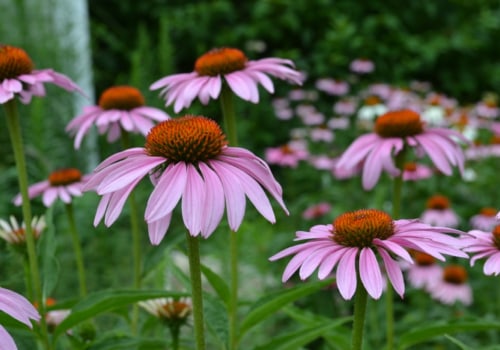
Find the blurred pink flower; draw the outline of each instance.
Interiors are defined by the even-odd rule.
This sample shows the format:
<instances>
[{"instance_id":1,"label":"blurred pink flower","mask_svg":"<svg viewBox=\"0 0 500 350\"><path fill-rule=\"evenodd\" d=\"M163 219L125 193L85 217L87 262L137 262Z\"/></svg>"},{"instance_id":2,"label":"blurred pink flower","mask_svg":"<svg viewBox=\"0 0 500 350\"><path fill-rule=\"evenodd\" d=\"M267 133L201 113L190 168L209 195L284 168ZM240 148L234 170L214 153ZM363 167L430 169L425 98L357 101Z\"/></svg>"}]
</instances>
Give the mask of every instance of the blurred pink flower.
<instances>
[{"instance_id":1,"label":"blurred pink flower","mask_svg":"<svg viewBox=\"0 0 500 350\"><path fill-rule=\"evenodd\" d=\"M450 265L443 268L443 272L441 278L433 281L428 287L428 290L432 298L439 301L444 304L449 305L453 305L458 301L465 305L470 305L472 302L472 291L470 286L467 282L467 272L465 268L459 265Z\"/></svg>"},{"instance_id":2,"label":"blurred pink flower","mask_svg":"<svg viewBox=\"0 0 500 350\"><path fill-rule=\"evenodd\" d=\"M357 104L356 102L351 99L344 99L339 101L334 104L333 109L334 113L340 115L344 115L348 116L352 115L356 112Z\"/></svg>"},{"instance_id":3,"label":"blurred pink flower","mask_svg":"<svg viewBox=\"0 0 500 350\"><path fill-rule=\"evenodd\" d=\"M339 96L346 95L349 91L349 85L346 81L342 81L328 78L323 78L316 81L315 85L317 89L326 93L330 95Z\"/></svg>"},{"instance_id":4,"label":"blurred pink flower","mask_svg":"<svg viewBox=\"0 0 500 350\"><path fill-rule=\"evenodd\" d=\"M441 279L443 271L442 267L436 263L436 261L434 257L428 254L421 252L412 252L412 256L414 260L414 264L410 264L406 272L408 280L411 285L416 288L420 288L427 289L436 279Z\"/></svg>"},{"instance_id":5,"label":"blurred pink flower","mask_svg":"<svg viewBox=\"0 0 500 350\"><path fill-rule=\"evenodd\" d=\"M429 167L422 164L417 163L413 162L408 162L404 164L403 175L403 181L416 181L429 178L434 175L434 170Z\"/></svg>"},{"instance_id":6,"label":"blurred pink flower","mask_svg":"<svg viewBox=\"0 0 500 350\"><path fill-rule=\"evenodd\" d=\"M274 85L268 75L300 85L304 79L303 74L293 69L294 65L291 60L278 58L266 58L258 60L249 60L240 50L232 48L217 48L206 53L197 59L193 72L167 76L157 81L150 86L151 90L162 89L159 95L166 99L166 107L174 103L174 111L178 113L181 109L189 107L194 99L198 98L202 104L207 104L211 98L215 99L219 97L223 82L227 83L228 87L238 96L244 100L254 103L259 103L258 85L260 84L270 93L274 93Z\"/></svg>"},{"instance_id":7,"label":"blurred pink flower","mask_svg":"<svg viewBox=\"0 0 500 350\"><path fill-rule=\"evenodd\" d=\"M277 147L271 147L266 149L264 159L270 164L278 165L283 167L287 167L296 168L301 160L306 160L309 154L306 148L301 147L297 147L294 143L290 143L285 145Z\"/></svg>"},{"instance_id":8,"label":"blurred pink flower","mask_svg":"<svg viewBox=\"0 0 500 350\"><path fill-rule=\"evenodd\" d=\"M54 202L58 198L66 204L71 203L73 197L78 197L82 196L82 188L89 175L82 175L78 169L72 168L66 168L53 171L47 180L39 182L29 186L28 191L29 198L31 199L41 195L43 204L47 207L50 207ZM17 194L13 201L15 205L20 206L22 202L21 194Z\"/></svg>"},{"instance_id":9,"label":"blurred pink flower","mask_svg":"<svg viewBox=\"0 0 500 350\"><path fill-rule=\"evenodd\" d=\"M309 220L312 219L316 219L321 217L325 215L331 211L332 207L329 203L325 202L321 202L321 203L316 204L309 207L302 213L302 217Z\"/></svg>"},{"instance_id":10,"label":"blurred pink flower","mask_svg":"<svg viewBox=\"0 0 500 350\"><path fill-rule=\"evenodd\" d=\"M97 209L94 224L96 225L104 218L105 226L110 226L118 217L128 196L143 177L149 174L154 186L146 206L145 215L151 243L155 245L159 244L168 230L174 209L182 197L182 215L184 223L192 237L200 234L206 238L212 234L221 220L226 206L229 228L237 232L244 216L247 196L261 215L271 222L275 222L274 212L263 188L267 190L278 202L286 213L289 214L282 200L282 190L265 162L246 149L228 146L224 135L215 121L201 116L186 116L161 122L152 128L147 137L144 148L131 148L110 156L98 166L85 186L85 190L95 190L102 198Z\"/></svg>"},{"instance_id":11,"label":"blurred pink flower","mask_svg":"<svg viewBox=\"0 0 500 350\"><path fill-rule=\"evenodd\" d=\"M0 45L0 104L3 104L18 95L22 103L27 104L31 101L32 96L45 96L45 83L51 83L69 91L77 91L83 94L83 92L74 82L64 75L56 72L51 69L33 70L34 66L30 58L23 49L7 45Z\"/></svg>"},{"instance_id":12,"label":"blurred pink flower","mask_svg":"<svg viewBox=\"0 0 500 350\"><path fill-rule=\"evenodd\" d=\"M394 176L400 175L400 171L394 163L394 157L406 147L415 149L419 156L423 153L427 154L438 169L446 175L452 175L452 166L457 166L462 173L464 168L464 155L461 148L456 139L467 142L461 134L455 131L441 128L426 128L417 113L411 110L402 110L385 113L377 119L375 125L375 132L363 135L354 141L342 155L336 168L354 169L363 163L362 183L364 189L368 190L373 188L377 182L383 170Z\"/></svg>"},{"instance_id":13,"label":"blurred pink flower","mask_svg":"<svg viewBox=\"0 0 500 350\"><path fill-rule=\"evenodd\" d=\"M40 319L40 315L32 304L23 296L5 288L0 288L0 310L5 313L16 319L20 322L32 328L32 324L30 320L39 321ZM17 350L17 346L15 345L14 341L7 331L0 325L0 349L5 350Z\"/></svg>"},{"instance_id":14,"label":"blurred pink flower","mask_svg":"<svg viewBox=\"0 0 500 350\"><path fill-rule=\"evenodd\" d=\"M304 280L313 274L314 270L318 268L318 278L323 279L329 275L336 266L336 281L340 293L345 300L351 299L357 288L357 273L359 272L362 284L372 298L377 299L381 296L384 284L380 259L390 282L398 294L402 297L404 293L405 287L401 268L397 261L393 260L393 255L413 264L413 260L406 249L411 249L424 252L440 260L445 260L443 254L461 257L467 257L459 248L459 239L444 233L462 234L464 232L444 227L432 227L415 220L394 220L385 212L373 209L368 209L345 213L339 216L329 225L315 225L309 231L297 231L295 241L309 241L286 249L271 257L270 261L274 261L290 255L295 255L288 264L284 272L282 279L285 283L298 269L300 278Z\"/></svg>"},{"instance_id":15,"label":"blurred pink flower","mask_svg":"<svg viewBox=\"0 0 500 350\"><path fill-rule=\"evenodd\" d=\"M349 67L352 72L360 74L365 74L373 72L375 69L375 64L370 60L363 58L360 58L356 59L351 62Z\"/></svg>"},{"instance_id":16,"label":"blurred pink flower","mask_svg":"<svg viewBox=\"0 0 500 350\"><path fill-rule=\"evenodd\" d=\"M487 232L480 230L472 230L468 232L469 235L462 238L464 246L463 251L466 252L476 254L471 257L470 262L471 266L474 266L474 264L477 260L485 258L486 260L483 267L483 271L485 275L494 275L496 276L500 274L500 225L495 225L492 230Z\"/></svg>"},{"instance_id":17,"label":"blurred pink flower","mask_svg":"<svg viewBox=\"0 0 500 350\"><path fill-rule=\"evenodd\" d=\"M75 149L79 149L83 138L88 132L92 126L96 125L99 134L107 134L107 138L108 142L115 142L120 136L122 131L138 133L146 135L154 124L153 120L158 122L169 119L169 116L164 112L156 108L145 106L145 101L143 96L139 90L130 86L115 86L107 89L101 94L98 105L85 107L83 113L71 120L66 127L66 131L72 136L76 136L74 143Z\"/></svg>"},{"instance_id":18,"label":"blurred pink flower","mask_svg":"<svg viewBox=\"0 0 500 350\"><path fill-rule=\"evenodd\" d=\"M437 226L458 227L460 219L459 218L455 211L451 209L449 201L447 197L440 195L434 195L428 199L427 204L427 208L421 215L420 220L424 223L433 226Z\"/></svg>"},{"instance_id":19,"label":"blurred pink flower","mask_svg":"<svg viewBox=\"0 0 500 350\"><path fill-rule=\"evenodd\" d=\"M495 216L497 212L497 209L489 207L486 207L481 209L479 213L471 217L469 221L471 226L473 230L488 231L492 231L493 227L497 225L497 220Z\"/></svg>"}]
</instances>

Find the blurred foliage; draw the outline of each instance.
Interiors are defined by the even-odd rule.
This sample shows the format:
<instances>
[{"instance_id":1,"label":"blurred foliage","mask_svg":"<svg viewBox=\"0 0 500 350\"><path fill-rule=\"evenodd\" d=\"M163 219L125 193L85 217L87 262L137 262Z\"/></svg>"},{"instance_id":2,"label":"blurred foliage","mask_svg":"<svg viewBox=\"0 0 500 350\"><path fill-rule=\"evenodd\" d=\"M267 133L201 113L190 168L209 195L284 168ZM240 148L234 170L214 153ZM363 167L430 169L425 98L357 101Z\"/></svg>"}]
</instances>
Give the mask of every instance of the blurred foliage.
<instances>
[{"instance_id":1,"label":"blurred foliage","mask_svg":"<svg viewBox=\"0 0 500 350\"><path fill-rule=\"evenodd\" d=\"M137 58L133 54L140 46L147 51L141 69L150 72L153 80L167 74L191 71L196 58L213 47L232 46L245 50L250 58L273 56L290 58L312 78L327 76L344 79L350 61L361 56L375 61L377 69L370 79L396 84L405 84L411 80L430 81L436 89L465 102L476 102L484 91L498 91L500 86L500 67L497 63L500 51L497 41L500 34L500 0L490 0L385 1L313 0L262 0L243 2L235 0L200 1L180 1L152 0L145 2L114 0L103 1L89 0L97 87L99 91L112 84L131 79L129 72ZM171 39L171 48L166 49L170 57L165 57L165 35ZM251 52L255 43L265 45L263 51Z\"/></svg>"}]
</instances>

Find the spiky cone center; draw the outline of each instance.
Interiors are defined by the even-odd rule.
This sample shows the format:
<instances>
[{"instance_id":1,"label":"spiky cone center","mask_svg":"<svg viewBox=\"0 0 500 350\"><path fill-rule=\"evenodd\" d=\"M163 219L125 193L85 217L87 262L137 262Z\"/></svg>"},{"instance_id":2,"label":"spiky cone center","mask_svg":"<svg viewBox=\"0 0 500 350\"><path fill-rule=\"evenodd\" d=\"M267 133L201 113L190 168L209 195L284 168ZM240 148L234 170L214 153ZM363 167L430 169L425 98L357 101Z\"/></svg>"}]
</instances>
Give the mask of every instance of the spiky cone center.
<instances>
[{"instance_id":1,"label":"spiky cone center","mask_svg":"<svg viewBox=\"0 0 500 350\"><path fill-rule=\"evenodd\" d=\"M480 214L484 216L491 217L495 217L498 210L492 207L485 207L480 210Z\"/></svg>"},{"instance_id":2,"label":"spiky cone center","mask_svg":"<svg viewBox=\"0 0 500 350\"><path fill-rule=\"evenodd\" d=\"M114 86L107 89L103 91L99 99L99 106L104 110L110 110L112 109L129 111L135 108L140 107L145 105L145 100L143 96L139 90L133 87L124 85L125 86Z\"/></svg>"},{"instance_id":3,"label":"spiky cone center","mask_svg":"<svg viewBox=\"0 0 500 350\"><path fill-rule=\"evenodd\" d=\"M25 51L19 48L11 46L5 45L0 45L0 82L6 79L11 79L19 76L25 74L29 74L33 69L33 64L30 58Z\"/></svg>"},{"instance_id":4,"label":"spiky cone center","mask_svg":"<svg viewBox=\"0 0 500 350\"><path fill-rule=\"evenodd\" d=\"M201 56L195 61L195 70L199 75L208 76L213 76L229 74L235 71L243 70L248 60L244 53L238 49L230 48L215 48Z\"/></svg>"},{"instance_id":5,"label":"spiky cone center","mask_svg":"<svg viewBox=\"0 0 500 350\"><path fill-rule=\"evenodd\" d=\"M394 234L394 224L390 215L382 211L374 209L364 209L345 213L337 217L333 222L333 239L339 244L350 247L357 247L361 248L373 246L373 240L377 238L383 240L387 239Z\"/></svg>"},{"instance_id":6,"label":"spiky cone center","mask_svg":"<svg viewBox=\"0 0 500 350\"><path fill-rule=\"evenodd\" d=\"M426 206L428 209L439 210L444 210L450 208L450 204L449 200L446 196L440 195L434 195L427 200Z\"/></svg>"},{"instance_id":7,"label":"spiky cone center","mask_svg":"<svg viewBox=\"0 0 500 350\"><path fill-rule=\"evenodd\" d=\"M492 230L493 241L495 245L499 250L500 248L500 225L496 225Z\"/></svg>"},{"instance_id":8,"label":"spiky cone center","mask_svg":"<svg viewBox=\"0 0 500 350\"><path fill-rule=\"evenodd\" d=\"M182 301L174 301L166 303L162 306L162 310L160 311L161 315L170 320L177 320L179 321L184 320L188 317L191 312L191 307L189 304Z\"/></svg>"},{"instance_id":9,"label":"spiky cone center","mask_svg":"<svg viewBox=\"0 0 500 350\"><path fill-rule=\"evenodd\" d=\"M416 264L419 266L430 266L434 264L436 259L432 256L428 254L423 252L416 251L412 254Z\"/></svg>"},{"instance_id":10,"label":"spiky cone center","mask_svg":"<svg viewBox=\"0 0 500 350\"><path fill-rule=\"evenodd\" d=\"M375 132L380 136L384 138L391 138L395 137L402 138L419 134L423 132L423 123L420 118L420 115L414 111L407 109L406 110L390 111L378 117L375 123Z\"/></svg>"},{"instance_id":11,"label":"spiky cone center","mask_svg":"<svg viewBox=\"0 0 500 350\"><path fill-rule=\"evenodd\" d=\"M443 280L451 284L460 285L464 284L467 280L468 275L466 270L463 266L457 265L450 265L443 268Z\"/></svg>"},{"instance_id":12,"label":"spiky cone center","mask_svg":"<svg viewBox=\"0 0 500 350\"><path fill-rule=\"evenodd\" d=\"M176 163L181 161L194 164L214 158L219 155L227 144L226 138L219 125L214 121L206 117L189 115L180 118L163 121L152 128L146 138L145 148L147 153L152 156L160 156L165 158L170 162Z\"/></svg>"},{"instance_id":13,"label":"spiky cone center","mask_svg":"<svg viewBox=\"0 0 500 350\"><path fill-rule=\"evenodd\" d=\"M63 186L78 182L81 180L82 176L81 172L77 169L73 168L65 168L67 169L62 169L52 172L49 176L49 182L51 186Z\"/></svg>"}]
</instances>

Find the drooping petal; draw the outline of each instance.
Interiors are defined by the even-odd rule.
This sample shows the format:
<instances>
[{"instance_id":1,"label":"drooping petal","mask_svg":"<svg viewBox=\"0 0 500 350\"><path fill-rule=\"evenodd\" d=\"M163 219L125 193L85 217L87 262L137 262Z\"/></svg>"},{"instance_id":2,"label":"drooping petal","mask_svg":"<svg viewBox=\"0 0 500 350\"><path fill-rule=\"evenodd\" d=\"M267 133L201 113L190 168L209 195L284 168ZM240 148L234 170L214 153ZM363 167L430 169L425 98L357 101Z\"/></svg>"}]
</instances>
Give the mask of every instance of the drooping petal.
<instances>
[{"instance_id":1,"label":"drooping petal","mask_svg":"<svg viewBox=\"0 0 500 350\"><path fill-rule=\"evenodd\" d=\"M188 230L191 236L197 236L200 232L202 227L203 213L205 207L212 204L206 202L206 195L205 184L202 178L194 166L188 163L186 170L186 174L187 178L184 192L182 198L182 215L184 223Z\"/></svg>"},{"instance_id":2,"label":"drooping petal","mask_svg":"<svg viewBox=\"0 0 500 350\"><path fill-rule=\"evenodd\" d=\"M382 258L384 262L386 272L389 279L391 283L395 290L402 299L403 297L405 288L402 270L398 263L392 259L385 249L379 248L378 247L378 251Z\"/></svg>"},{"instance_id":3,"label":"drooping petal","mask_svg":"<svg viewBox=\"0 0 500 350\"><path fill-rule=\"evenodd\" d=\"M358 253L359 248L353 247L345 251L338 264L336 272L336 280L339 291L343 298L350 301L356 290L357 283L356 262L356 257Z\"/></svg>"},{"instance_id":4,"label":"drooping petal","mask_svg":"<svg viewBox=\"0 0 500 350\"><path fill-rule=\"evenodd\" d=\"M383 287L383 281L379 265L375 255L372 249L366 247L361 249L359 261L359 271L361 280L369 295L375 299L379 299L382 293Z\"/></svg>"},{"instance_id":5,"label":"drooping petal","mask_svg":"<svg viewBox=\"0 0 500 350\"><path fill-rule=\"evenodd\" d=\"M167 231L171 221L171 213L170 213L156 221L148 222L148 229L150 241L152 245L157 245L161 242Z\"/></svg>"},{"instance_id":6,"label":"drooping petal","mask_svg":"<svg viewBox=\"0 0 500 350\"><path fill-rule=\"evenodd\" d=\"M224 213L224 209L225 205L223 188L219 178L213 171L213 170L204 163L200 162L198 166L204 178L206 195L206 204L202 216L203 217L201 232L203 237L206 238L211 235L221 220Z\"/></svg>"}]
</instances>

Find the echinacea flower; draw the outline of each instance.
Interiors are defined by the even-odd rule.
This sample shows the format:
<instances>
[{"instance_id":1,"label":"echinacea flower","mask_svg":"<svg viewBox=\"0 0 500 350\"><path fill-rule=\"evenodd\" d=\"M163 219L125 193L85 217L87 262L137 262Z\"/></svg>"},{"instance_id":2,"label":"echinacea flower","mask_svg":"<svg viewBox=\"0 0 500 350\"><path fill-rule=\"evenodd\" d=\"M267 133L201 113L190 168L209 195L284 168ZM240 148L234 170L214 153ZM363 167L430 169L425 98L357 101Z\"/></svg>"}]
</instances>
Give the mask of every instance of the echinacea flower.
<instances>
[{"instance_id":1,"label":"echinacea flower","mask_svg":"<svg viewBox=\"0 0 500 350\"><path fill-rule=\"evenodd\" d=\"M138 305L154 316L169 324L181 325L186 323L192 311L191 299L183 297L178 299L170 298L158 298L139 302Z\"/></svg>"},{"instance_id":2,"label":"echinacea flower","mask_svg":"<svg viewBox=\"0 0 500 350\"><path fill-rule=\"evenodd\" d=\"M153 126L155 120L157 122L169 119L169 116L164 112L156 108L145 106L145 99L139 90L130 86L114 86L105 90L101 95L99 99L98 105L85 107L83 113L72 120L66 127L66 131L72 135L76 136L74 143L75 149L79 149L83 138L88 132L92 126L96 126L99 134L107 134L107 138L108 142L114 142L119 138L123 131L127 132L140 133L145 136Z\"/></svg>"},{"instance_id":3,"label":"echinacea flower","mask_svg":"<svg viewBox=\"0 0 500 350\"><path fill-rule=\"evenodd\" d=\"M72 168L67 168L54 171L50 174L48 179L29 186L28 191L28 195L30 199L34 198L41 195L43 204L47 207L50 207L58 198L66 204L72 203L72 197L78 197L82 196L82 186L89 176L87 175L82 175L78 169ZM22 204L22 199L19 193L13 200L14 204L18 206Z\"/></svg>"},{"instance_id":4,"label":"echinacea flower","mask_svg":"<svg viewBox=\"0 0 500 350\"><path fill-rule=\"evenodd\" d=\"M26 52L22 49L17 47L6 45L0 45L0 105L8 101L13 99L16 95L20 97L20 101L25 104L31 101L32 96L45 96L45 92L44 83L51 83L69 91L77 91L83 94L83 92L74 82L64 75L56 72L50 69L35 70L33 62Z\"/></svg>"},{"instance_id":5,"label":"echinacea flower","mask_svg":"<svg viewBox=\"0 0 500 350\"><path fill-rule=\"evenodd\" d=\"M492 231L493 227L497 225L497 220L495 216L497 212L497 209L489 207L486 207L481 209L479 213L471 217L469 221L471 226L473 230L488 231Z\"/></svg>"},{"instance_id":6,"label":"echinacea flower","mask_svg":"<svg viewBox=\"0 0 500 350\"><path fill-rule=\"evenodd\" d=\"M23 245L26 243L26 239L25 232L26 226L25 222L19 223L14 216L10 216L9 222L0 218L0 236L4 239L9 243L16 246ZM38 217L32 217L31 227L35 241L39 237L42 231L46 228L46 224L44 216Z\"/></svg>"},{"instance_id":7,"label":"echinacea flower","mask_svg":"<svg viewBox=\"0 0 500 350\"><path fill-rule=\"evenodd\" d=\"M400 264L392 258L397 257L413 264L413 260L406 249L424 252L440 260L445 260L443 254L461 257L467 257L460 249L460 240L444 233L462 234L461 231L443 227L433 227L422 223L417 220L394 220L385 212L374 209L364 209L342 214L335 219L332 224L313 226L309 231L297 231L295 241L309 241L286 249L271 257L272 261L291 255L295 255L288 264L284 272L282 279L285 283L298 269L300 278L304 280L313 274L314 270L318 268L318 278L323 279L329 275L336 266L336 282L340 293L345 300L351 299L357 288L357 274L359 274L362 283L371 297L378 299L382 294L384 283L380 261L382 259L384 269L390 282L398 294L402 297L405 289L403 277Z\"/></svg>"},{"instance_id":8,"label":"echinacea flower","mask_svg":"<svg viewBox=\"0 0 500 350\"><path fill-rule=\"evenodd\" d=\"M298 143L289 143L284 145L276 147L270 147L265 150L265 159L269 164L273 164L278 165L283 167L287 167L296 168L301 160L306 160L309 154L308 150Z\"/></svg>"},{"instance_id":9,"label":"echinacea flower","mask_svg":"<svg viewBox=\"0 0 500 350\"><path fill-rule=\"evenodd\" d=\"M479 230L472 230L468 232L469 235L462 238L464 245L463 251L475 254L471 257L470 262L471 266L473 266L477 260L486 258L483 268L484 275L493 275L498 276L500 273L500 225L496 225L491 231L487 232Z\"/></svg>"},{"instance_id":10,"label":"echinacea flower","mask_svg":"<svg viewBox=\"0 0 500 350\"><path fill-rule=\"evenodd\" d=\"M443 272L443 267L436 263L436 259L432 256L426 253L420 252L414 252L411 254L415 263L408 266L406 273L409 282L413 287L427 289L433 283L437 280L441 279Z\"/></svg>"},{"instance_id":11,"label":"echinacea flower","mask_svg":"<svg viewBox=\"0 0 500 350\"><path fill-rule=\"evenodd\" d=\"M321 217L325 215L331 211L332 207L330 203L326 202L322 202L314 205L310 206L305 210L303 211L302 216L305 219L316 219Z\"/></svg>"},{"instance_id":12,"label":"echinacea flower","mask_svg":"<svg viewBox=\"0 0 500 350\"><path fill-rule=\"evenodd\" d=\"M144 176L150 174L154 187L146 205L145 218L148 225L150 239L153 244L159 244L169 227L173 210L182 197L182 214L185 225L193 237L199 234L206 238L211 235L220 221L226 207L229 226L233 231L237 231L242 221L245 211L246 196L268 221L275 222L274 212L263 188L267 190L278 202L284 210L288 213L282 199L282 190L265 162L246 149L228 146L225 136L215 121L205 117L189 115L159 123L150 130L144 148L131 148L108 157L97 167L85 186L85 190L95 190L102 198L99 204L94 222L95 226L104 218L105 225L109 226L117 219L129 194Z\"/></svg>"},{"instance_id":13,"label":"echinacea flower","mask_svg":"<svg viewBox=\"0 0 500 350\"><path fill-rule=\"evenodd\" d=\"M429 178L434 175L434 170L429 167L425 165L414 162L405 162L403 169L403 176L402 174L403 181L416 181Z\"/></svg>"},{"instance_id":14,"label":"echinacea flower","mask_svg":"<svg viewBox=\"0 0 500 350\"><path fill-rule=\"evenodd\" d=\"M472 290L470 286L467 282L467 271L463 266L457 265L450 265L443 268L442 278L433 281L434 282L427 288L432 298L439 301L444 304L449 305L454 305L457 301L467 306L472 303Z\"/></svg>"},{"instance_id":15,"label":"echinacea flower","mask_svg":"<svg viewBox=\"0 0 500 350\"><path fill-rule=\"evenodd\" d=\"M356 59L351 62L349 67L352 72L359 74L365 74L373 72L375 69L375 65L371 60L364 58L360 58Z\"/></svg>"},{"instance_id":16,"label":"echinacea flower","mask_svg":"<svg viewBox=\"0 0 500 350\"><path fill-rule=\"evenodd\" d=\"M393 158L405 149L411 148L415 149L418 155L424 153L428 155L434 164L444 175L452 175L452 166L457 166L462 173L464 168L464 154L456 139L468 142L459 132L442 128L427 128L420 118L419 114L411 110L400 110L388 112L378 118L375 123L375 132L363 135L356 139L342 155L336 167L354 168L362 164L363 168L362 177L363 188L367 190L372 189L377 182L383 170L394 176L399 176L401 172L396 166Z\"/></svg>"},{"instance_id":17,"label":"echinacea flower","mask_svg":"<svg viewBox=\"0 0 500 350\"><path fill-rule=\"evenodd\" d=\"M446 196L440 195L434 195L429 198L426 204L427 208L421 215L420 220L424 223L433 226L444 226L453 228L458 226L459 222L459 218L455 211L451 208L449 200Z\"/></svg>"},{"instance_id":18,"label":"echinacea flower","mask_svg":"<svg viewBox=\"0 0 500 350\"><path fill-rule=\"evenodd\" d=\"M30 320L39 321L40 319L40 315L32 304L23 296L5 288L0 288L0 310L5 313L16 319L20 322L32 328L32 324ZM17 347L9 333L0 324L0 349L5 350L17 350Z\"/></svg>"},{"instance_id":19,"label":"echinacea flower","mask_svg":"<svg viewBox=\"0 0 500 350\"><path fill-rule=\"evenodd\" d=\"M300 85L304 79L303 74L293 69L294 65L291 60L278 58L266 58L258 60L249 60L242 51L234 48L217 48L206 53L196 60L193 72L189 73L176 74L162 78L151 85L150 90L162 89L160 95L166 99L166 107L174 103L174 111L178 113L181 109L189 107L194 99L198 98L202 104L207 104L209 100L218 98L221 92L222 84L226 83L235 94L244 100L254 103L258 103L259 99L258 85L260 84L270 93L274 93L274 85L268 75Z\"/></svg>"}]
</instances>

